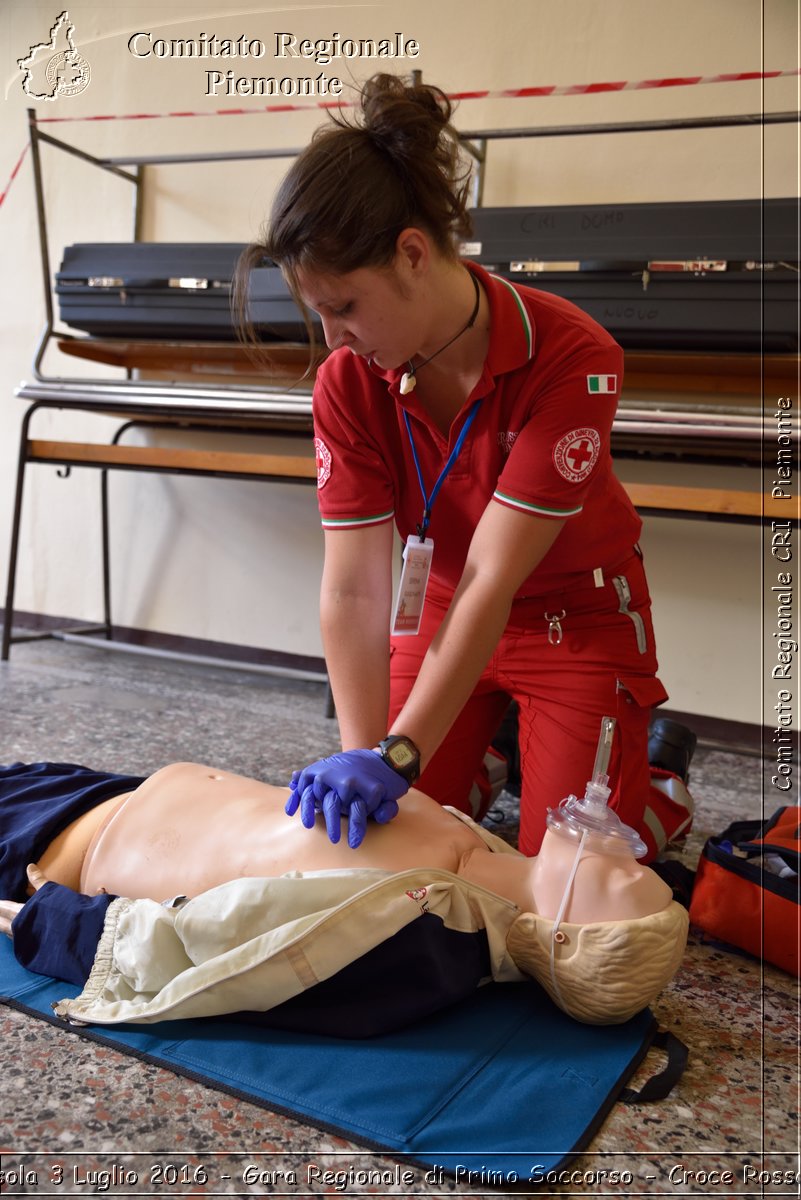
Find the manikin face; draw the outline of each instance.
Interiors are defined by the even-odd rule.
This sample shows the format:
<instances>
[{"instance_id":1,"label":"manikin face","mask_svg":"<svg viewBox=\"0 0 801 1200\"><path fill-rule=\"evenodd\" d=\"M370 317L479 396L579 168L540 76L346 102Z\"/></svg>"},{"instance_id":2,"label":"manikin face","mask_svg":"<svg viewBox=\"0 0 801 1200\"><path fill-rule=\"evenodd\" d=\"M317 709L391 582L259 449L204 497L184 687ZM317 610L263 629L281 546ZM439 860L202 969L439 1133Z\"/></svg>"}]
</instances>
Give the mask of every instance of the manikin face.
<instances>
[{"instance_id":1,"label":"manikin face","mask_svg":"<svg viewBox=\"0 0 801 1200\"><path fill-rule=\"evenodd\" d=\"M332 350L345 346L353 353L372 360L381 368L387 370L404 366L425 342L424 318L414 292L395 266L388 268L361 268L349 273L338 275L299 270L297 274L298 288L305 303L321 317L326 344Z\"/></svg>"}]
</instances>

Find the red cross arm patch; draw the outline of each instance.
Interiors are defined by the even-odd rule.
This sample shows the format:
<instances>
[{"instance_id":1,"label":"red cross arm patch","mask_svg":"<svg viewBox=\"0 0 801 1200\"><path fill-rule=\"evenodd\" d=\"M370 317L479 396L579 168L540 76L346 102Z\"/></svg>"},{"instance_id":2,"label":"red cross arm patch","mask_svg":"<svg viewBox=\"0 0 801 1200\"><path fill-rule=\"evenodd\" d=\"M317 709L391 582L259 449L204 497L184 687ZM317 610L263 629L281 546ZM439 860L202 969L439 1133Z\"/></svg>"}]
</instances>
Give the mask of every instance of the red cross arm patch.
<instances>
[{"instance_id":1,"label":"red cross arm patch","mask_svg":"<svg viewBox=\"0 0 801 1200\"><path fill-rule=\"evenodd\" d=\"M598 459L601 441L598 431L589 427L585 427L572 430L564 435L555 445L553 451L553 462L559 474L569 481L576 483L583 481L589 475Z\"/></svg>"},{"instance_id":2,"label":"red cross arm patch","mask_svg":"<svg viewBox=\"0 0 801 1200\"><path fill-rule=\"evenodd\" d=\"M332 458L331 452L321 438L315 436L314 443L316 456L317 476L317 485L318 489L322 489L330 477L331 472Z\"/></svg>"}]
</instances>

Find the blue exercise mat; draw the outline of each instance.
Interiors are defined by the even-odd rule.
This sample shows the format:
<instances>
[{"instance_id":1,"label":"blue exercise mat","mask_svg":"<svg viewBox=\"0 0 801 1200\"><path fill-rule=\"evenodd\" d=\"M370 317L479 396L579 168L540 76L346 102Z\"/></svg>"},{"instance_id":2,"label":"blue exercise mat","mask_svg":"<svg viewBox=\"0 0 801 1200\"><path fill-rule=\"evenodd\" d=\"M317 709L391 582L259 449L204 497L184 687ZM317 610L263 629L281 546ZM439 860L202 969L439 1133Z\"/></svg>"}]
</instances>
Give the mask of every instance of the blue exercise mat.
<instances>
[{"instance_id":1,"label":"blue exercise mat","mask_svg":"<svg viewBox=\"0 0 801 1200\"><path fill-rule=\"evenodd\" d=\"M557 1009L537 984L492 984L420 1024L369 1040L346 1040L274 1030L229 1018L164 1022L156 1025L73 1027L53 1017L51 1003L79 992L75 986L28 972L15 961L9 940L0 936L0 1000L57 1025L258 1104L422 1166L453 1173L457 1167L495 1172L506 1181L525 1180L535 1163L546 1171L559 1168L571 1153L586 1147L654 1038L655 1022L649 1009L619 1026L588 1026L577 1023Z\"/></svg>"}]
</instances>

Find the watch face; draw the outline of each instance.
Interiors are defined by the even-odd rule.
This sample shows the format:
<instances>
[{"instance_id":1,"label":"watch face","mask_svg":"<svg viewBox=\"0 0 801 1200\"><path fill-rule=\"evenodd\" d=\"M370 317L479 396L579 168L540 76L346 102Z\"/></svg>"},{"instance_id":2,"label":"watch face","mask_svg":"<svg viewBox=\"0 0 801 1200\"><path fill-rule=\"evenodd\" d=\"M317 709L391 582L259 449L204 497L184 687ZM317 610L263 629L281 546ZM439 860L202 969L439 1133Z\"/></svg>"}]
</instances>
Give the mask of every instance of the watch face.
<instances>
[{"instance_id":1,"label":"watch face","mask_svg":"<svg viewBox=\"0 0 801 1200\"><path fill-rule=\"evenodd\" d=\"M418 749L410 739L402 735L390 735L385 741L381 742L379 747L385 762L402 776L411 784L419 777L420 769L420 757Z\"/></svg>"},{"instance_id":2,"label":"watch face","mask_svg":"<svg viewBox=\"0 0 801 1200\"><path fill-rule=\"evenodd\" d=\"M414 763L417 756L407 744L403 742L398 742L388 749L388 755L396 767L404 768Z\"/></svg>"}]
</instances>

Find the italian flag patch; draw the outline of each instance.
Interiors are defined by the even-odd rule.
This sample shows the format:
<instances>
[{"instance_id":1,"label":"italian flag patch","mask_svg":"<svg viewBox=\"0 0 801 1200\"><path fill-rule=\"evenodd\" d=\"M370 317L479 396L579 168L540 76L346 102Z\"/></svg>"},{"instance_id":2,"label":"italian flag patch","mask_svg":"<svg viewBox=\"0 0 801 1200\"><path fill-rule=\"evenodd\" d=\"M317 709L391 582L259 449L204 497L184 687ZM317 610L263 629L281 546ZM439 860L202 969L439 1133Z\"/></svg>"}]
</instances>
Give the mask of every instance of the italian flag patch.
<instances>
[{"instance_id":1,"label":"italian flag patch","mask_svg":"<svg viewBox=\"0 0 801 1200\"><path fill-rule=\"evenodd\" d=\"M587 375L587 388L589 394L608 394L617 392L617 375Z\"/></svg>"}]
</instances>

